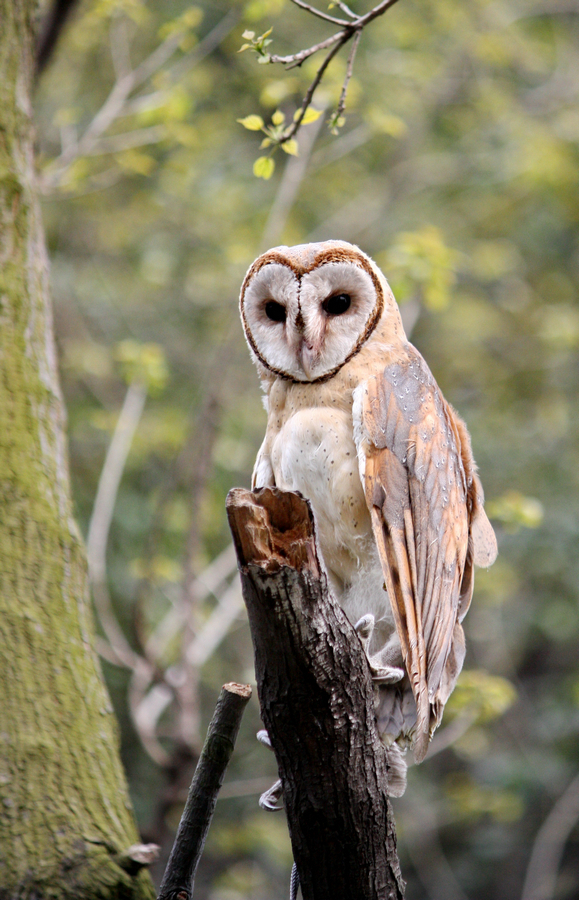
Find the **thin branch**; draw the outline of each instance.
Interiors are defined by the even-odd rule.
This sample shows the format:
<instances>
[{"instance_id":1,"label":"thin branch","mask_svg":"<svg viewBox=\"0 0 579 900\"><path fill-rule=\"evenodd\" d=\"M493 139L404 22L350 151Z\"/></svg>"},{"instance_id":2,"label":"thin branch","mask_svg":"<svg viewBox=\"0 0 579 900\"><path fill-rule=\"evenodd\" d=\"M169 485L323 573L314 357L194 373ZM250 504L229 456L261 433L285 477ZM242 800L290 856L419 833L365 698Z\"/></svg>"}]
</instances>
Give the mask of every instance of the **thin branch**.
<instances>
[{"instance_id":1,"label":"thin branch","mask_svg":"<svg viewBox=\"0 0 579 900\"><path fill-rule=\"evenodd\" d=\"M335 115L336 120L337 119L342 116L345 110L346 97L348 88L353 72L353 67L357 49L361 38L361 31L358 31L355 36L353 41L351 50L348 58L347 67L345 78L343 83L339 100Z\"/></svg>"},{"instance_id":2,"label":"thin branch","mask_svg":"<svg viewBox=\"0 0 579 900\"><path fill-rule=\"evenodd\" d=\"M430 899L437 900L442 897L446 900L469 900L462 889L444 852L440 840L436 805L430 796L426 801L423 795L419 795L419 801L416 797L417 792L409 792L404 803L410 805L411 815L407 817L407 826L404 833L404 844L417 875Z\"/></svg>"},{"instance_id":3,"label":"thin branch","mask_svg":"<svg viewBox=\"0 0 579 900\"><path fill-rule=\"evenodd\" d=\"M184 655L188 666L198 669L202 667L222 641L230 630L232 624L238 617L243 608L243 602L240 585L237 579L223 595L207 621L186 649Z\"/></svg>"},{"instance_id":4,"label":"thin branch","mask_svg":"<svg viewBox=\"0 0 579 900\"><path fill-rule=\"evenodd\" d=\"M90 148L85 155L90 156L104 155L121 152L125 150L157 143L166 138L167 134L167 128L163 125L158 125L136 130L111 136L107 138L102 138Z\"/></svg>"},{"instance_id":5,"label":"thin branch","mask_svg":"<svg viewBox=\"0 0 579 900\"><path fill-rule=\"evenodd\" d=\"M297 132L301 125L307 110L311 103L315 91L322 79L325 71L331 61L340 49L342 45L341 43L333 47L322 63L313 81L307 91L297 116L293 123L284 136L284 142L292 138Z\"/></svg>"},{"instance_id":6,"label":"thin branch","mask_svg":"<svg viewBox=\"0 0 579 900\"><path fill-rule=\"evenodd\" d=\"M344 38L348 39L352 36L348 30L344 30L306 49L290 55L284 56L270 55L270 63L281 63L288 69L300 66L308 58L321 50L326 49L341 41L345 43Z\"/></svg>"},{"instance_id":7,"label":"thin branch","mask_svg":"<svg viewBox=\"0 0 579 900\"><path fill-rule=\"evenodd\" d=\"M565 844L579 818L579 775L577 775L557 801L541 827L535 839L525 878L521 900L551 900L555 895L556 882Z\"/></svg>"},{"instance_id":8,"label":"thin branch","mask_svg":"<svg viewBox=\"0 0 579 900\"><path fill-rule=\"evenodd\" d=\"M350 24L348 21L336 18L323 12L301 0L292 0L293 3L302 9L307 11L311 14L324 20L342 26L346 26Z\"/></svg>"},{"instance_id":9,"label":"thin branch","mask_svg":"<svg viewBox=\"0 0 579 900\"><path fill-rule=\"evenodd\" d=\"M134 383L129 386L109 447L101 473L89 526L87 540L87 552L90 581L93 589L96 611L103 630L120 664L134 669L138 658L128 643L115 617L106 585L106 550L109 532L119 487L126 461L135 432L143 411L146 398L146 389L142 384Z\"/></svg>"},{"instance_id":10,"label":"thin branch","mask_svg":"<svg viewBox=\"0 0 579 900\"><path fill-rule=\"evenodd\" d=\"M138 658L129 683L128 694L129 709L135 728L145 750L159 766L166 767L170 760L169 755L158 741L156 735L156 724L158 720L158 715L152 725L149 721L151 709L148 716L146 705L144 714L141 711L148 689L154 677L154 670L144 659Z\"/></svg>"},{"instance_id":11,"label":"thin branch","mask_svg":"<svg viewBox=\"0 0 579 900\"><path fill-rule=\"evenodd\" d=\"M181 34L172 34L135 68L118 77L105 102L79 139L66 147L63 151L44 171L41 181L41 190L46 194L57 187L74 161L81 157L91 155L98 140L118 118L126 115L131 93L145 83L168 61L178 48L181 40ZM237 17L229 12L186 58L175 65L170 75L173 81L212 51L231 29Z\"/></svg>"},{"instance_id":12,"label":"thin branch","mask_svg":"<svg viewBox=\"0 0 579 900\"><path fill-rule=\"evenodd\" d=\"M356 19L358 18L357 14L352 11L342 0L337 0L336 5L345 13L352 19Z\"/></svg>"},{"instance_id":13,"label":"thin branch","mask_svg":"<svg viewBox=\"0 0 579 900\"><path fill-rule=\"evenodd\" d=\"M222 689L193 778L179 827L159 892L159 900L191 900L195 875L212 818L217 798L227 766L231 757L245 707L251 696L252 691L250 685L226 684Z\"/></svg>"},{"instance_id":14,"label":"thin branch","mask_svg":"<svg viewBox=\"0 0 579 900\"><path fill-rule=\"evenodd\" d=\"M298 67L317 52L331 48L317 72L304 97L295 121L283 134L277 144L283 144L296 135L302 124L306 112L312 101L315 90L319 85L330 62L343 46L353 39L353 45L348 59L347 68L337 108L331 120L335 123L343 116L348 86L352 76L355 57L363 29L372 21L383 14L395 4L398 0L384 0L364 15L357 17L344 3L339 6L351 17L350 21L339 19L321 12L303 0L292 0L296 5L313 15L335 24L342 25L343 29L323 41L290 55L282 56L273 54L268 57L270 63L281 63L288 69Z\"/></svg>"},{"instance_id":15,"label":"thin branch","mask_svg":"<svg viewBox=\"0 0 579 900\"><path fill-rule=\"evenodd\" d=\"M164 682L155 685L132 710L132 719L143 745L153 760L162 766L166 765L169 758L167 753L159 742L156 736L157 723L163 713L174 699L174 693Z\"/></svg>"}]
</instances>

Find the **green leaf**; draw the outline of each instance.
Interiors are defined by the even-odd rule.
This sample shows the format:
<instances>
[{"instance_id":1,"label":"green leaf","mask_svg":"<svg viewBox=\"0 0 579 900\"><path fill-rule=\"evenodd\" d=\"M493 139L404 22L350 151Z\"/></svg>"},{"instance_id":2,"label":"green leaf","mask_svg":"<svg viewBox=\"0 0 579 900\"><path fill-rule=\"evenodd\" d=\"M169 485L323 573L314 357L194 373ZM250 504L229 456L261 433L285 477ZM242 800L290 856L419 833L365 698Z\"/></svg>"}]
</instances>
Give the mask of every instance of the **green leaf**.
<instances>
[{"instance_id":1,"label":"green leaf","mask_svg":"<svg viewBox=\"0 0 579 900\"><path fill-rule=\"evenodd\" d=\"M264 122L261 116L253 114L243 118L235 120L248 130L252 131L256 131L261 130L264 126Z\"/></svg>"},{"instance_id":2,"label":"green leaf","mask_svg":"<svg viewBox=\"0 0 579 900\"><path fill-rule=\"evenodd\" d=\"M302 120L301 124L306 125L311 123L315 121L322 115L322 111L314 108L310 106L306 111ZM294 121L297 121L300 115L301 110L296 110L293 117Z\"/></svg>"},{"instance_id":3,"label":"green leaf","mask_svg":"<svg viewBox=\"0 0 579 900\"><path fill-rule=\"evenodd\" d=\"M268 180L274 172L275 166L274 160L270 157L264 157L260 157L254 162L253 169L254 176Z\"/></svg>"},{"instance_id":4,"label":"green leaf","mask_svg":"<svg viewBox=\"0 0 579 900\"><path fill-rule=\"evenodd\" d=\"M271 146L272 142L271 138L267 137L262 140L262 141L260 145L260 149L265 149Z\"/></svg>"},{"instance_id":5,"label":"green leaf","mask_svg":"<svg viewBox=\"0 0 579 900\"><path fill-rule=\"evenodd\" d=\"M282 150L290 155L297 156L298 154L298 142L294 139L289 139L281 144Z\"/></svg>"},{"instance_id":6,"label":"green leaf","mask_svg":"<svg viewBox=\"0 0 579 900\"><path fill-rule=\"evenodd\" d=\"M272 116L272 123L277 126L283 124L285 121L285 115L280 110L276 110Z\"/></svg>"}]
</instances>

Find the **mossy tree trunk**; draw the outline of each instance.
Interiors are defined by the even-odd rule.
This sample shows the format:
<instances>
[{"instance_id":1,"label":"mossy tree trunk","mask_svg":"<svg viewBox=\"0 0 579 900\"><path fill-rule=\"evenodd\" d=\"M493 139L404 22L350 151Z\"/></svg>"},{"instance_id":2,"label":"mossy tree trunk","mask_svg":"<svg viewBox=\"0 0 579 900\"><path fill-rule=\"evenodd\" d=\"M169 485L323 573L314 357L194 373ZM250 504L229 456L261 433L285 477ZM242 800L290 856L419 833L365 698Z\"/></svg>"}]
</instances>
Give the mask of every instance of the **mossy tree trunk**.
<instances>
[{"instance_id":1,"label":"mossy tree trunk","mask_svg":"<svg viewBox=\"0 0 579 900\"><path fill-rule=\"evenodd\" d=\"M0 673L0 899L24 898L152 898L154 894L148 874L127 857L127 850L138 840L118 751L115 723L94 650L84 550L72 517L65 437L65 416L57 378L43 232L35 190L30 102L35 0L0 0Z\"/></svg>"}]
</instances>

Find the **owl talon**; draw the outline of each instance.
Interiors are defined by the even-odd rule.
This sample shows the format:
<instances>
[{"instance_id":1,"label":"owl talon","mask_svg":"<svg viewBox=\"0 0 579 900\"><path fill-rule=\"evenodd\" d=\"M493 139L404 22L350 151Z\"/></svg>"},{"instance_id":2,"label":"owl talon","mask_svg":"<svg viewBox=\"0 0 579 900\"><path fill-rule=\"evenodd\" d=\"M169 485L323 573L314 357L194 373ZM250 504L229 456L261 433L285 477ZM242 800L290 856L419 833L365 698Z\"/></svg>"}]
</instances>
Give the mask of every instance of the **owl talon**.
<instances>
[{"instance_id":1,"label":"owl talon","mask_svg":"<svg viewBox=\"0 0 579 900\"><path fill-rule=\"evenodd\" d=\"M256 736L258 741L265 746L272 750L272 745L267 730L263 729L257 732Z\"/></svg>"},{"instance_id":2,"label":"owl talon","mask_svg":"<svg viewBox=\"0 0 579 900\"><path fill-rule=\"evenodd\" d=\"M277 811L283 809L283 804L281 801L283 794L283 789L281 780L279 778L269 789L260 796L259 801L259 806L263 809L269 811Z\"/></svg>"},{"instance_id":3,"label":"owl talon","mask_svg":"<svg viewBox=\"0 0 579 900\"><path fill-rule=\"evenodd\" d=\"M401 681L404 676L404 670L397 667L376 665L372 662L379 657L372 657L372 659L368 659L372 676L372 680L375 685L382 685L393 684Z\"/></svg>"},{"instance_id":4,"label":"owl talon","mask_svg":"<svg viewBox=\"0 0 579 900\"><path fill-rule=\"evenodd\" d=\"M355 630L358 635L365 650L366 651L373 632L375 623L375 617L371 614L367 614L358 620L355 626Z\"/></svg>"},{"instance_id":5,"label":"owl talon","mask_svg":"<svg viewBox=\"0 0 579 900\"><path fill-rule=\"evenodd\" d=\"M359 637L370 667L373 683L377 685L384 684L391 684L399 682L404 676L404 670L398 667L389 665L384 665L381 652L370 656L369 647L375 624L375 617L371 614L367 614L358 621L355 626L355 630Z\"/></svg>"},{"instance_id":6,"label":"owl talon","mask_svg":"<svg viewBox=\"0 0 579 900\"><path fill-rule=\"evenodd\" d=\"M277 811L283 809L283 803L281 802L283 794L282 782L278 779L272 786L259 797L259 806L263 809L269 811ZM256 736L259 742L273 751L271 741L267 730L261 729Z\"/></svg>"}]
</instances>

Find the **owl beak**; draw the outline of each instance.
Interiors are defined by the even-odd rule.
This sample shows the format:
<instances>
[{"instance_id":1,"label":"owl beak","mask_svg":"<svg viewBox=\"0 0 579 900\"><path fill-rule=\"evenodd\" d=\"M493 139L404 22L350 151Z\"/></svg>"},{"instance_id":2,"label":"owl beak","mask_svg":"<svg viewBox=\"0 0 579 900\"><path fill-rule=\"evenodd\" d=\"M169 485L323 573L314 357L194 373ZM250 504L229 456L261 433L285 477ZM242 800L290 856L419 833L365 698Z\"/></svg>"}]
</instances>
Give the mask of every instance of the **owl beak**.
<instances>
[{"instance_id":1,"label":"owl beak","mask_svg":"<svg viewBox=\"0 0 579 900\"><path fill-rule=\"evenodd\" d=\"M301 348L301 364L304 372L307 378L311 378L315 367L319 360L320 350L319 346L313 345L307 341L303 341Z\"/></svg>"}]
</instances>

